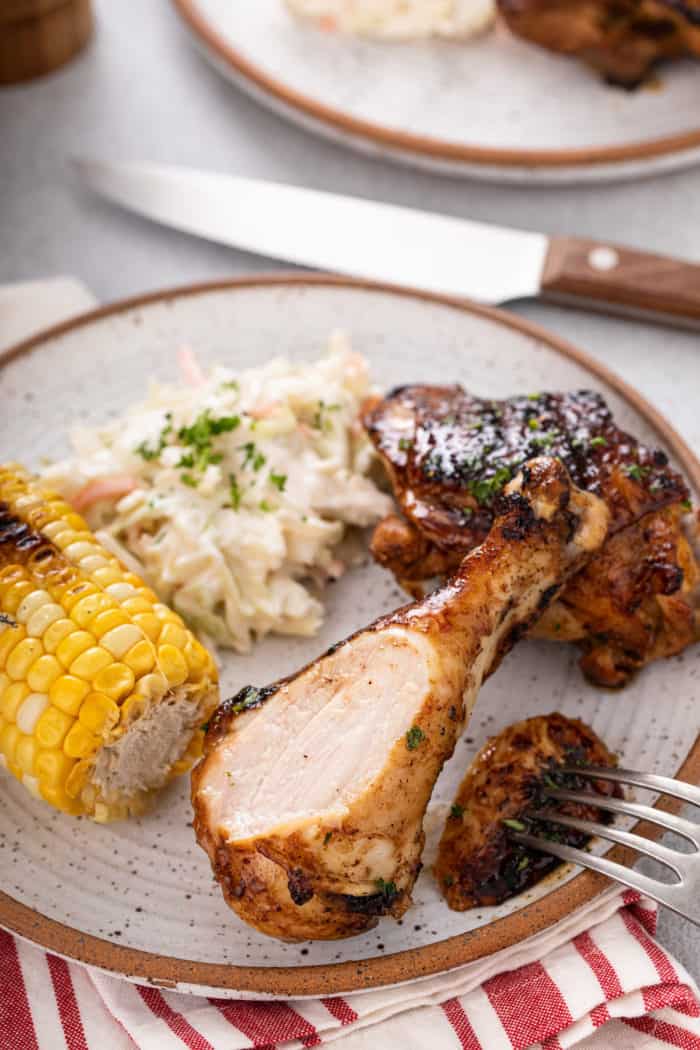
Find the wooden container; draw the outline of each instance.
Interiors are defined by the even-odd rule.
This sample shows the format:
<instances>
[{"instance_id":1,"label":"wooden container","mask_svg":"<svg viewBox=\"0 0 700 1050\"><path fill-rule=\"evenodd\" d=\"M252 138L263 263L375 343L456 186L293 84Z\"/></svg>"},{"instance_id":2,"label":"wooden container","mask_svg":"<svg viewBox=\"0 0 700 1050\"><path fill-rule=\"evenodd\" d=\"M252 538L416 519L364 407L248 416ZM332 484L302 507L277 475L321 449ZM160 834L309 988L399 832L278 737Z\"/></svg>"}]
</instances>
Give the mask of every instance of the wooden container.
<instances>
[{"instance_id":1,"label":"wooden container","mask_svg":"<svg viewBox=\"0 0 700 1050\"><path fill-rule=\"evenodd\" d=\"M71 59L86 43L91 35L93 24L90 0L0 0L0 84L7 84L30 79L52 71Z\"/></svg>"}]
</instances>

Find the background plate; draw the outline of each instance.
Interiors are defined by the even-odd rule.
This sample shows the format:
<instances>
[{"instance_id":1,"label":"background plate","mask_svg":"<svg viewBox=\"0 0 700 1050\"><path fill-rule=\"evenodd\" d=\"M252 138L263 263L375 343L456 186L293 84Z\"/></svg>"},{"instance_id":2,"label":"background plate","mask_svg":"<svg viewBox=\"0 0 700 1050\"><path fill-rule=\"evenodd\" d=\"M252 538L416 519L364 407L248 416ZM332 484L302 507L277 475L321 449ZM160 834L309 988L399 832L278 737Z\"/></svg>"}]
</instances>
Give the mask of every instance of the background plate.
<instances>
[{"instance_id":1,"label":"background plate","mask_svg":"<svg viewBox=\"0 0 700 1050\"><path fill-rule=\"evenodd\" d=\"M417 883L414 907L401 923L383 919L373 932L342 942L287 946L253 932L229 911L212 879L208 861L193 839L186 779L165 792L155 810L143 819L103 827L55 813L32 798L10 775L3 775L0 827L0 924L52 950L116 973L201 993L292 996L326 994L408 980L487 955L557 921L606 885L597 875L564 873L505 905L458 914L447 910L427 869ZM7 355L0 371L0 459L16 458L37 467L41 457L64 454L66 428L73 419L97 424L140 397L147 377L174 378L177 347L186 341L205 365L220 361L234 367L255 365L278 353L305 360L320 354L332 328L343 327L370 362L375 381L383 386L414 381L459 381L478 394L499 397L518 391L594 387L604 392L620 423L646 441L663 444L699 487L700 465L650 406L599 365L532 326L498 312L333 278L275 277L196 287L117 304L55 328ZM428 823L434 835L467 763L486 738L516 719L557 709L584 718L629 765L673 775L687 758L700 727L696 700L700 647L646 670L621 694L606 694L583 681L573 647L528 642L520 645L482 690L472 720L438 784ZM222 668L224 696L250 682L262 684L297 668L355 629L405 600L386 573L368 561L327 590L327 622L316 639L268 638L249 656L226 654ZM695 755L684 768L689 780L700 774Z\"/></svg>"},{"instance_id":2,"label":"background plate","mask_svg":"<svg viewBox=\"0 0 700 1050\"><path fill-rule=\"evenodd\" d=\"M542 50L513 36L504 26L466 43L438 41L390 44L325 33L292 18L280 0L257 0L253 3L232 3L228 0L173 0L201 47L221 72L260 101L303 126L355 148L440 173L514 182L545 183L627 178L674 169L700 161L700 121L698 115L699 66L691 60L666 65L655 88L629 92L611 87L576 61Z\"/></svg>"}]
</instances>

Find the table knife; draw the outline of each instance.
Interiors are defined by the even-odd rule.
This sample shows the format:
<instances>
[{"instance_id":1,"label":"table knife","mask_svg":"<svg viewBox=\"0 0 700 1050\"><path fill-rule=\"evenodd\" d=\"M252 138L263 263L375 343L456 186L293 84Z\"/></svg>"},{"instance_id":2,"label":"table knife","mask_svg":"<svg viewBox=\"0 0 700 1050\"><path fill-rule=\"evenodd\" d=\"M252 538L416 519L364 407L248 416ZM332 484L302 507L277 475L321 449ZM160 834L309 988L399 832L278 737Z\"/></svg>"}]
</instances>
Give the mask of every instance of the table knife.
<instances>
[{"instance_id":1,"label":"table knife","mask_svg":"<svg viewBox=\"0 0 700 1050\"><path fill-rule=\"evenodd\" d=\"M74 162L80 176L91 189L130 210L166 226L230 246L300 265L490 304L535 296L569 305L625 314L686 327L700 327L700 265L598 241L518 230L378 202L224 174L148 164L110 163L80 158Z\"/></svg>"}]
</instances>

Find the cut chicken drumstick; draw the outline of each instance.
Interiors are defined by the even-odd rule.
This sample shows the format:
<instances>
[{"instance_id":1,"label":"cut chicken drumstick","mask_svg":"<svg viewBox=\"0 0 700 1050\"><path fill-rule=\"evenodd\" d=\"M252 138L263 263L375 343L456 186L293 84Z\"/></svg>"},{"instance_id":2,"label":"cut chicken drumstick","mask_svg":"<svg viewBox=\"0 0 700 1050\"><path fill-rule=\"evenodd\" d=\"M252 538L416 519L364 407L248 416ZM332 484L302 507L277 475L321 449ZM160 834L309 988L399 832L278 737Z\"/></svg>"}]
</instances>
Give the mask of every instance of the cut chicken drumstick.
<instances>
[{"instance_id":1,"label":"cut chicken drumstick","mask_svg":"<svg viewBox=\"0 0 700 1050\"><path fill-rule=\"evenodd\" d=\"M421 866L424 814L437 778L471 712L482 681L555 596L564 580L601 546L607 533L608 511L601 500L576 488L560 461L544 458L532 460L506 490L500 513L484 543L467 555L454 579L423 601L404 607L351 637L293 676L265 690L247 689L219 709L209 728L203 760L192 775L197 839L207 852L226 899L239 916L262 932L285 940L332 939L365 931L384 913L399 918L409 906L411 890Z\"/></svg>"}]
</instances>

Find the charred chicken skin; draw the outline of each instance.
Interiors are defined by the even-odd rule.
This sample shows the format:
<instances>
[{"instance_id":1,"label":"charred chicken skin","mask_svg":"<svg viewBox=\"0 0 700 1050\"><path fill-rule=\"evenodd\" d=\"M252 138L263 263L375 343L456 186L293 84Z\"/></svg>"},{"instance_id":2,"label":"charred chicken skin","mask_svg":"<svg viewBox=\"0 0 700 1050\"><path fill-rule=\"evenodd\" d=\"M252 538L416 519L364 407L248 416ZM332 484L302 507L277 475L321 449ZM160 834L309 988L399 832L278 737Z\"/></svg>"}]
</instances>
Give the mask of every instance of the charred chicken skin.
<instances>
[{"instance_id":1,"label":"charred chicken skin","mask_svg":"<svg viewBox=\"0 0 700 1050\"><path fill-rule=\"evenodd\" d=\"M629 88L639 85L658 62L687 55L700 56L700 0L498 0L499 10L513 33L546 49L578 57L598 71L610 82Z\"/></svg>"},{"instance_id":2,"label":"charred chicken skin","mask_svg":"<svg viewBox=\"0 0 700 1050\"><path fill-rule=\"evenodd\" d=\"M287 940L340 938L365 931L384 913L400 917L409 906L424 843L423 819L436 779L472 709L482 680L556 595L563 581L600 547L606 537L609 513L600 498L576 489L560 461L544 457L528 463L508 487L484 543L467 554L456 575L441 589L358 632L288 679L262 690L248 689L218 710L207 732L204 758L192 776L196 836L208 855L228 903L240 917L264 933Z\"/></svg>"},{"instance_id":3,"label":"charred chicken skin","mask_svg":"<svg viewBox=\"0 0 700 1050\"><path fill-rule=\"evenodd\" d=\"M605 781L593 781L562 771L562 766L615 766L616 760L595 733L581 721L557 713L534 717L509 726L480 749L458 791L440 843L435 875L451 909L460 911L479 906L498 904L538 881L561 863L555 858L523 846L514 841L512 833L521 829L581 848L587 843L587 835L555 823L527 818L527 811L547 807L547 789L556 787L591 793L591 804L564 802L553 804L559 812L576 818L605 822L609 817L595 805L595 796L620 794L620 789Z\"/></svg>"},{"instance_id":4,"label":"charred chicken skin","mask_svg":"<svg viewBox=\"0 0 700 1050\"><path fill-rule=\"evenodd\" d=\"M422 592L421 582L453 571L468 550L482 541L493 520L494 506L504 485L525 460L539 452L561 458L575 483L605 500L610 512L610 537L601 554L592 559L533 630L540 637L580 643L584 650L582 669L595 683L613 687L623 685L631 673L652 660L679 652L698 637L694 601L699 577L698 566L681 524L689 509L687 485L669 465L665 452L648 448L618 428L602 396L591 391L537 394L498 401L474 398L458 386L406 386L367 406L364 424L386 468L403 517L392 515L377 526L372 541L372 554L414 596Z\"/></svg>"}]
</instances>

